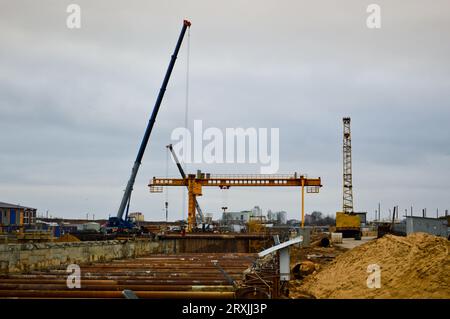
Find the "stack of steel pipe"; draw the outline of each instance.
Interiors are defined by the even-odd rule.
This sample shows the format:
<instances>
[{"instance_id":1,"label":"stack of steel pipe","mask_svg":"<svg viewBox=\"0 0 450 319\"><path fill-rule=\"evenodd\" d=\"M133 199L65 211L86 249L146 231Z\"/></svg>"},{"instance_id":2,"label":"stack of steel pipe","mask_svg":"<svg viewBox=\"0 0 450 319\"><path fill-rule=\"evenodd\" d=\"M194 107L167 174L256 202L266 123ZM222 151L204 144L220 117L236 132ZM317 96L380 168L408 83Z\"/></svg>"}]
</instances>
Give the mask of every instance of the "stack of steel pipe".
<instances>
[{"instance_id":1,"label":"stack of steel pipe","mask_svg":"<svg viewBox=\"0 0 450 319\"><path fill-rule=\"evenodd\" d=\"M69 275L74 275L65 268L57 268L45 270L36 270L25 273L0 275L0 298L124 298L122 290L131 290L140 298L233 298L236 287L233 281L242 279L244 270L251 266L256 256L251 254L225 253L203 253L196 254L153 255L134 259L115 260L105 263L95 263L80 265L80 288L69 288L67 281Z\"/></svg>"}]
</instances>

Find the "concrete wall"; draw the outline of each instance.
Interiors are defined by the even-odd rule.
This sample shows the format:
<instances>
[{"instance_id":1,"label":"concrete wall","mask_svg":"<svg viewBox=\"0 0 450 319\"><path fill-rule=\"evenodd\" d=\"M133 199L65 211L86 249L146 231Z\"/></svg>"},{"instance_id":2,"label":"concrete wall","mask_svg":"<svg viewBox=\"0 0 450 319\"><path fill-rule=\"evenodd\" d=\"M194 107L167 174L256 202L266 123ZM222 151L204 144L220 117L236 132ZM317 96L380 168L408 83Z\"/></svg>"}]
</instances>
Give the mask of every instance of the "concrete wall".
<instances>
[{"instance_id":1,"label":"concrete wall","mask_svg":"<svg viewBox=\"0 0 450 319\"><path fill-rule=\"evenodd\" d=\"M158 242L146 240L132 241L122 241L115 240L111 241L84 242L64 243L41 243L19 244L6 244L0 245L0 273L15 272L22 272L37 269L45 269L73 263L78 264L99 261L108 261L113 259L130 258L160 252L160 247Z\"/></svg>"},{"instance_id":2,"label":"concrete wall","mask_svg":"<svg viewBox=\"0 0 450 319\"><path fill-rule=\"evenodd\" d=\"M237 253L246 253L260 251L256 248L261 246L261 247L273 245L273 238L270 236L255 234L204 234L192 234L184 236L167 234L159 236L160 246L160 251L167 254L174 253L226 253L230 252Z\"/></svg>"},{"instance_id":3,"label":"concrete wall","mask_svg":"<svg viewBox=\"0 0 450 319\"><path fill-rule=\"evenodd\" d=\"M226 252L241 253L248 253L250 249L250 239L237 239L233 240L227 239L209 239L205 238L187 239L186 238L170 239L165 239L160 240L160 245L161 252L166 254L177 253L210 253L221 252L228 253Z\"/></svg>"},{"instance_id":4,"label":"concrete wall","mask_svg":"<svg viewBox=\"0 0 450 319\"><path fill-rule=\"evenodd\" d=\"M263 237L241 236L192 236L188 237L172 236L163 237L158 240L137 240L121 241L117 240L105 241L90 241L66 243L39 243L17 244L0 244L0 273L17 272L25 272L31 270L37 270L71 264L81 264L93 262L106 262L114 259L133 258L150 254L197 253L218 253L222 252L245 253L249 252L255 244L262 244L268 239Z\"/></svg>"}]
</instances>

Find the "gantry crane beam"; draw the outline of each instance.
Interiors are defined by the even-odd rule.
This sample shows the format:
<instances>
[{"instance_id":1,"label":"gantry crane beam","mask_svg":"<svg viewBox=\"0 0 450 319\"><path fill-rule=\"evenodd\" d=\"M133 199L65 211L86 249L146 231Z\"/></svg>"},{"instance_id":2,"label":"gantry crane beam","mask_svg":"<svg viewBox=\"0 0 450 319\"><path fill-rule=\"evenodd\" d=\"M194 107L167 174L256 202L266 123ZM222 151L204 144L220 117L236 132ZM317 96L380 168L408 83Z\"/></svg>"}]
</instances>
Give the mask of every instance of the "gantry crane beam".
<instances>
[{"instance_id":1,"label":"gantry crane beam","mask_svg":"<svg viewBox=\"0 0 450 319\"><path fill-rule=\"evenodd\" d=\"M304 198L305 186L308 193L318 193L321 186L321 178L308 178L303 175L213 175L200 173L196 175L190 174L185 178L163 178L153 177L148 186L151 192L159 192L163 186L183 186L188 188L188 231L192 231L196 224L195 215L195 210L196 196L202 196L202 187L209 187L214 186L223 189L227 189L233 187L301 187L302 201L302 227L304 227Z\"/></svg>"}]
</instances>

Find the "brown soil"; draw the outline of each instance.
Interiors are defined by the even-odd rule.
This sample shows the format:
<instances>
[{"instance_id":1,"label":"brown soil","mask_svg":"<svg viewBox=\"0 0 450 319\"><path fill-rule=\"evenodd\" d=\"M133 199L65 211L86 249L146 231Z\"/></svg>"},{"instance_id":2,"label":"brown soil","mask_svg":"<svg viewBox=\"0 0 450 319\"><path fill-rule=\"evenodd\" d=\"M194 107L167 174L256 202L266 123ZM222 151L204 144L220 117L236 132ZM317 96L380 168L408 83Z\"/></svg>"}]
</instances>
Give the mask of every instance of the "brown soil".
<instances>
[{"instance_id":1,"label":"brown soil","mask_svg":"<svg viewBox=\"0 0 450 319\"><path fill-rule=\"evenodd\" d=\"M301 298L305 296L313 296L317 298L442 298L450 298L450 260L449 253L450 243L447 239L423 233L415 233L405 237L387 235L382 238L364 244L341 254L328 264L324 265L320 271L307 277L302 282L292 281L290 289L290 296L294 298ZM367 269L370 264L379 264L381 271L381 288L367 288L367 279L370 274Z\"/></svg>"},{"instance_id":2,"label":"brown soil","mask_svg":"<svg viewBox=\"0 0 450 319\"><path fill-rule=\"evenodd\" d=\"M54 241L57 242L78 242L81 240L76 237L70 234L64 234L56 240Z\"/></svg>"}]
</instances>

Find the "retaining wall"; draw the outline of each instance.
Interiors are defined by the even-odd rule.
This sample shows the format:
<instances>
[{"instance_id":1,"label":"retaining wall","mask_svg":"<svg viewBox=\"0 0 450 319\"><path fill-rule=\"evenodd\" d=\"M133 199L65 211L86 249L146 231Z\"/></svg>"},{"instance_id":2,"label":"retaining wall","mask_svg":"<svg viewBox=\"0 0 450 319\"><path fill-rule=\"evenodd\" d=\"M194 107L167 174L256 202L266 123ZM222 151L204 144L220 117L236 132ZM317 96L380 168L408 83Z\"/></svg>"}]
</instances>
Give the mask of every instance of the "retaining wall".
<instances>
[{"instance_id":1,"label":"retaining wall","mask_svg":"<svg viewBox=\"0 0 450 319\"><path fill-rule=\"evenodd\" d=\"M267 241L267 237L261 236L217 236L213 235L205 236L184 236L162 236L155 240L124 240L90 241L63 243L38 243L16 244L0 244L0 273L26 272L32 270L43 270L53 267L72 264L84 264L92 262L106 262L114 259L133 258L153 254L200 253L247 253L253 251Z\"/></svg>"},{"instance_id":2,"label":"retaining wall","mask_svg":"<svg viewBox=\"0 0 450 319\"><path fill-rule=\"evenodd\" d=\"M101 261L106 261L123 258L131 258L160 252L160 246L158 242L148 240L120 241L115 239L110 241L81 242L61 243L38 243L16 244L4 244L0 245L0 273L17 272L25 272L30 270L43 269L71 264L77 264Z\"/></svg>"}]
</instances>

